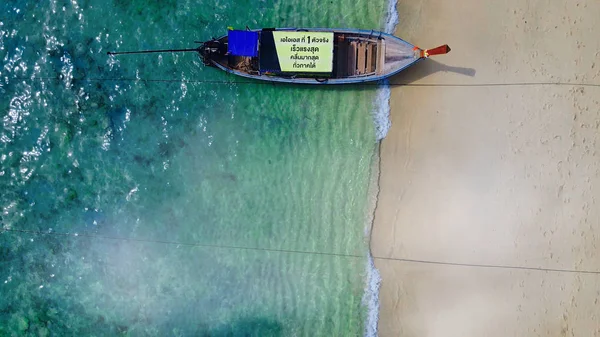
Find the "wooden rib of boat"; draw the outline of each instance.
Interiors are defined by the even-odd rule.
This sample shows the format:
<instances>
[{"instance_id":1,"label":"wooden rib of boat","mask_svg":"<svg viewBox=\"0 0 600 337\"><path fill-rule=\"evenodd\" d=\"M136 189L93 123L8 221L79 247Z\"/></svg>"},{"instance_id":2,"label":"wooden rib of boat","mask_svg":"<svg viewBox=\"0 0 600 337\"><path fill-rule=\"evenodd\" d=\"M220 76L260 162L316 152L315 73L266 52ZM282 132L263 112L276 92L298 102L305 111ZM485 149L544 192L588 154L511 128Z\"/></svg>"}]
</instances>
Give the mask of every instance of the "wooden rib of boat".
<instances>
[{"instance_id":1,"label":"wooden rib of boat","mask_svg":"<svg viewBox=\"0 0 600 337\"><path fill-rule=\"evenodd\" d=\"M421 49L395 36L381 32L351 29L337 29L315 28L308 29L288 28L277 29L237 30L229 29L228 34L203 43L198 48L190 49L144 51L126 52L108 52L112 55L155 52L199 52L205 65L217 68L239 76L265 81L308 84L338 84L359 83L382 80L396 74L419 61L432 55L445 54L451 51L447 44L428 50Z\"/></svg>"}]
</instances>

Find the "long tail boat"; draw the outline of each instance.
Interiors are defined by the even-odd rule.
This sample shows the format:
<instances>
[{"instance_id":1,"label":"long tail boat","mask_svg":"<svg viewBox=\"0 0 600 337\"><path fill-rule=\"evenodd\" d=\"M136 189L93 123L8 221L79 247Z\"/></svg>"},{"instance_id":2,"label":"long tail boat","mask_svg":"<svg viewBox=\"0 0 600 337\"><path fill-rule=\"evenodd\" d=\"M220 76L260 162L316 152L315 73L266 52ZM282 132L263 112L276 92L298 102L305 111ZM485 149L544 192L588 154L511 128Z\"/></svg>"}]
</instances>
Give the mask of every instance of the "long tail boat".
<instances>
[{"instance_id":1,"label":"long tail boat","mask_svg":"<svg viewBox=\"0 0 600 337\"><path fill-rule=\"evenodd\" d=\"M248 78L267 81L306 84L340 84L359 83L382 80L398 73L419 61L433 55L446 54L451 50L447 44L431 49L422 49L390 34L371 30L312 28L308 29L290 28L268 28L239 30L229 29L226 35L204 42L198 48L186 49L153 50L118 52L108 52L109 55L174 52L199 52L205 65L221 69L229 73Z\"/></svg>"}]
</instances>

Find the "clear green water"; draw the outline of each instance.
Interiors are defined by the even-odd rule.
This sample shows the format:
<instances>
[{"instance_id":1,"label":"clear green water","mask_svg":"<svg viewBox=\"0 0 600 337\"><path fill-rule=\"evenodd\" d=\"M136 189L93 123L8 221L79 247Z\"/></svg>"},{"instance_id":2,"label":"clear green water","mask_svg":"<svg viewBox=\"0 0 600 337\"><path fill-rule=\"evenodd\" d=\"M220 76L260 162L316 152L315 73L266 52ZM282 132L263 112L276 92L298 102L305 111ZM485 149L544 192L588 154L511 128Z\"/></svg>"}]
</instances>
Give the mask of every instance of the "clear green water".
<instances>
[{"instance_id":1,"label":"clear green water","mask_svg":"<svg viewBox=\"0 0 600 337\"><path fill-rule=\"evenodd\" d=\"M319 88L280 85L236 84L239 79L202 66L196 54L108 58L105 51L193 46L192 42L224 34L227 27L326 27L383 28L386 11L385 1L176 1L7 1L0 3L0 60L0 112L2 119L0 137L0 335L64 336L68 335L197 336L363 336L367 311L364 301L368 248L364 232L369 211L369 184L376 139L371 113L377 89L354 87ZM176 80L168 82L130 81L135 78ZM179 80L207 80L213 83L183 82Z\"/></svg>"}]
</instances>

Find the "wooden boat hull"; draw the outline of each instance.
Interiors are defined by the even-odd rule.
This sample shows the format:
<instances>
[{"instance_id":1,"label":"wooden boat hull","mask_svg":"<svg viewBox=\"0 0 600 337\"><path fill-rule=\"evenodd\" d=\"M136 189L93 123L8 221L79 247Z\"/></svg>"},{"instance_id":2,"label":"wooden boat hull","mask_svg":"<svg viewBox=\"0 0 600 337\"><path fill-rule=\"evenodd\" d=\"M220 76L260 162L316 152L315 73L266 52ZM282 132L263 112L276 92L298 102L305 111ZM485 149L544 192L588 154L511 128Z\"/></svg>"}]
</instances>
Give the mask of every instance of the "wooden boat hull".
<instances>
[{"instance_id":1,"label":"wooden boat hull","mask_svg":"<svg viewBox=\"0 0 600 337\"><path fill-rule=\"evenodd\" d=\"M231 64L231 58L228 63L223 56L217 57L203 53L201 46L200 52L203 56L205 64L235 75L251 79L273 82L322 85L327 84L347 84L380 81L392 76L429 56L427 52L393 35L378 31L369 30L314 28L307 29L291 28L279 28L269 31L286 32L322 32L333 33L336 38L341 36L359 41L344 43L356 49L356 45L363 50L344 54L344 59L340 60L339 55L343 52L341 43L337 43L334 52L333 76L303 75L261 72L260 70L252 71L237 69ZM226 43L229 36L225 35L211 41ZM354 64L359 64L363 71L357 67L348 71L344 68L349 62L351 69ZM263 29L249 30L248 31L261 33ZM373 49L370 55L368 50L369 46ZM372 68L368 69L367 64L372 64ZM450 50L446 45L446 53ZM337 51L338 59L335 57Z\"/></svg>"}]
</instances>

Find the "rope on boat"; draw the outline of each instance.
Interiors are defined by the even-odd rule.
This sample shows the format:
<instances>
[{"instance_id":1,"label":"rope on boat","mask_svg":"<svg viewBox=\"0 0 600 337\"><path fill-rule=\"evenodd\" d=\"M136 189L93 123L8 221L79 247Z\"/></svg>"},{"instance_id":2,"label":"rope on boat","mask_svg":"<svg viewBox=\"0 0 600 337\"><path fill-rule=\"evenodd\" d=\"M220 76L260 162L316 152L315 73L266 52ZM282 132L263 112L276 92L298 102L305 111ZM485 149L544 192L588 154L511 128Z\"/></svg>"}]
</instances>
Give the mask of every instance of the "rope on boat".
<instances>
[{"instance_id":1,"label":"rope on boat","mask_svg":"<svg viewBox=\"0 0 600 337\"><path fill-rule=\"evenodd\" d=\"M107 55L113 55L134 54L140 54L157 53L178 52L199 52L201 48L194 48L192 49L177 49L155 50L150 50L134 51L112 52L107 52Z\"/></svg>"}]
</instances>

